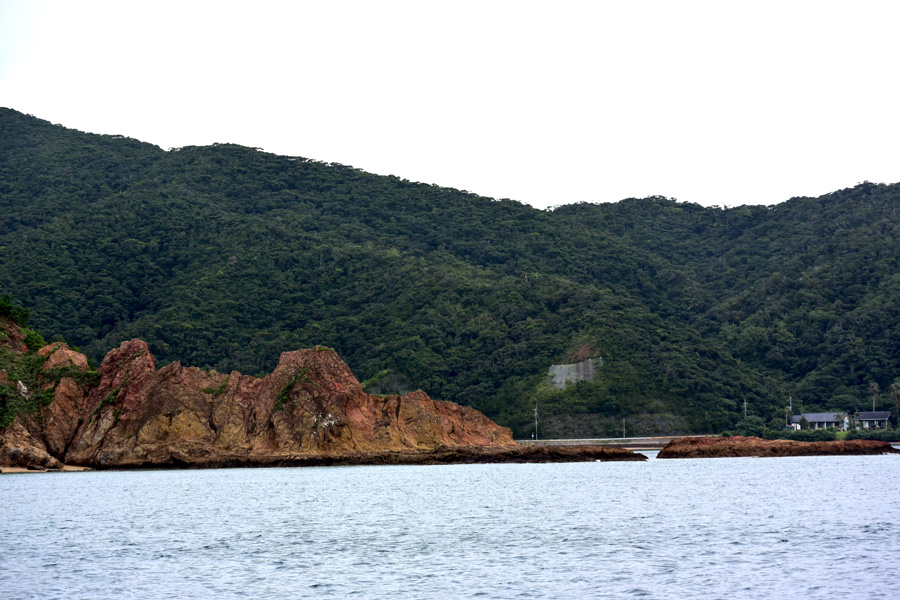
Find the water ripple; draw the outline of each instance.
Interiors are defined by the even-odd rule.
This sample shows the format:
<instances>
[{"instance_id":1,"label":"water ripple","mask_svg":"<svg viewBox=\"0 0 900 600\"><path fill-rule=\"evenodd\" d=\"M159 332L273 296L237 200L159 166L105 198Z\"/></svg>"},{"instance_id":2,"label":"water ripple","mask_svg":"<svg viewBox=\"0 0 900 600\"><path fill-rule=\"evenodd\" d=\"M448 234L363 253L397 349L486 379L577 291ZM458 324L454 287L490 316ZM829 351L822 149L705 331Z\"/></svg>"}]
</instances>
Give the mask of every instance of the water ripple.
<instances>
[{"instance_id":1,"label":"water ripple","mask_svg":"<svg viewBox=\"0 0 900 600\"><path fill-rule=\"evenodd\" d=\"M661 598L858 597L861 589L871 598L900 598L900 573L893 557L900 549L900 459L889 457L818 457L771 460L729 459L557 465L483 465L45 474L0 477L0 563L4 567L3 598L261 598Z\"/></svg>"}]
</instances>

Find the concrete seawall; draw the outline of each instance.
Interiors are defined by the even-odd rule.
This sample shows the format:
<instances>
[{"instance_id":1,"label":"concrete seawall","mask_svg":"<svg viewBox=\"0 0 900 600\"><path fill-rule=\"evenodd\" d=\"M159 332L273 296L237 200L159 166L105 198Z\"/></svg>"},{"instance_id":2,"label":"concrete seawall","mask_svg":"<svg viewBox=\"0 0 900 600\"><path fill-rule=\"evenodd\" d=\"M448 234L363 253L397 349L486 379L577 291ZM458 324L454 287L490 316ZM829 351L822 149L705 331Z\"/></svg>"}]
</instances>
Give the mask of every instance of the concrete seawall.
<instances>
[{"instance_id":1,"label":"concrete seawall","mask_svg":"<svg viewBox=\"0 0 900 600\"><path fill-rule=\"evenodd\" d=\"M526 446L530 445L551 446L580 446L589 445L608 446L614 448L623 448L633 450L660 450L673 439L692 437L705 437L699 434L695 436L640 437L628 438L570 439L524 440L515 440L518 444Z\"/></svg>"}]
</instances>

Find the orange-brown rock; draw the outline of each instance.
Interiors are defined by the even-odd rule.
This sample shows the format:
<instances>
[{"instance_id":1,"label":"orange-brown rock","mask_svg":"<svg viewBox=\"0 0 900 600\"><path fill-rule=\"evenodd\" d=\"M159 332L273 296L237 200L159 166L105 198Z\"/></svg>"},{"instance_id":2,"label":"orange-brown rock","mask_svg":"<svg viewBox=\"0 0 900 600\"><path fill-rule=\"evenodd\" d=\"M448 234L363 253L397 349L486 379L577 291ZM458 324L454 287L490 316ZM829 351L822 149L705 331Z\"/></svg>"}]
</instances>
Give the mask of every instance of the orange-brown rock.
<instances>
[{"instance_id":1,"label":"orange-brown rock","mask_svg":"<svg viewBox=\"0 0 900 600\"><path fill-rule=\"evenodd\" d=\"M805 442L788 440L766 440L756 437L745 437L738 436L723 438L683 438L672 440L660 452L657 458L703 458L726 457L771 457L837 455L864 455L900 453L887 442L867 440Z\"/></svg>"},{"instance_id":2,"label":"orange-brown rock","mask_svg":"<svg viewBox=\"0 0 900 600\"><path fill-rule=\"evenodd\" d=\"M83 419L92 407L88 404L90 400L83 387L73 377L62 377L56 385L54 391L54 400L49 405L41 407L41 429L45 446L48 452L55 456L61 457L65 455L79 424L79 419ZM61 367L73 366L82 371L90 369L85 355L72 350L62 343L55 343L39 349L38 354L47 357L42 366L43 371Z\"/></svg>"},{"instance_id":3,"label":"orange-brown rock","mask_svg":"<svg viewBox=\"0 0 900 600\"><path fill-rule=\"evenodd\" d=\"M308 466L383 465L421 465L511 463L550 463L567 462L646 461L647 457L629 450L602 446L549 446L506 445L502 446L444 446L429 450L407 450L384 452L353 452L337 454L310 455L291 458L272 457L268 460L244 461L236 459L209 462L202 466L227 467L240 466Z\"/></svg>"},{"instance_id":4,"label":"orange-brown rock","mask_svg":"<svg viewBox=\"0 0 900 600\"><path fill-rule=\"evenodd\" d=\"M24 340L25 336L20 327L9 317L0 317L0 331L4 332L5 336L0 336L0 347L17 352L25 352L27 348L25 347Z\"/></svg>"},{"instance_id":5,"label":"orange-brown rock","mask_svg":"<svg viewBox=\"0 0 900 600\"><path fill-rule=\"evenodd\" d=\"M431 399L420 390L404 395L367 395L354 375L334 351L322 347L283 353L275 370L263 379L235 372L225 374L184 366L176 362L158 370L146 342L131 339L108 353L97 372L90 372L86 357L57 342L39 350L43 359L40 402L32 401L32 409L20 413L11 425L0 431L0 467L43 469L72 465L100 468L185 467L353 464L429 464L453 462L564 462L578 460L640 460L645 458L627 451L604 448L533 448L516 446L509 429L497 425L475 409ZM21 340L9 336L14 350L21 351ZM14 336L19 328L8 327Z\"/></svg>"},{"instance_id":6,"label":"orange-brown rock","mask_svg":"<svg viewBox=\"0 0 900 600\"><path fill-rule=\"evenodd\" d=\"M62 467L61 462L49 453L39 437L34 436L22 422L16 421L11 424L0 433L0 467L8 467L28 469L58 469Z\"/></svg>"},{"instance_id":7,"label":"orange-brown rock","mask_svg":"<svg viewBox=\"0 0 900 600\"><path fill-rule=\"evenodd\" d=\"M82 353L71 350L65 343L57 342L46 346L38 350L38 355L47 357L42 368L46 370L57 367L70 366L74 366L82 370L89 370L88 360Z\"/></svg>"},{"instance_id":8,"label":"orange-brown rock","mask_svg":"<svg viewBox=\"0 0 900 600\"><path fill-rule=\"evenodd\" d=\"M101 380L92 400L100 408L88 418L66 457L66 462L90 466L144 466L240 464L286 462L305 457L434 448L461 445L513 445L510 430L498 426L476 410L433 400L420 391L402 396L367 396L346 364L332 350L320 348L283 353L275 371L261 379L236 372L226 375L173 363L158 371L144 342L134 340L111 352L100 367Z\"/></svg>"},{"instance_id":9,"label":"orange-brown rock","mask_svg":"<svg viewBox=\"0 0 900 600\"><path fill-rule=\"evenodd\" d=\"M0 433L3 451L0 465L57 468L60 461L76 465L112 468L273 464L302 464L314 460L334 461L343 456L359 457L398 452L434 451L446 447L515 447L510 430L499 426L474 409L434 400L419 390L403 396L367 395L349 368L332 349L322 348L283 353L275 371L262 379L233 372L227 375L174 363L158 370L145 342L133 339L108 353L99 369L99 383L89 386L64 376L53 387L53 400L36 414L24 415ZM39 350L46 357L43 370L72 366L80 370L89 369L85 357L60 343Z\"/></svg>"}]
</instances>

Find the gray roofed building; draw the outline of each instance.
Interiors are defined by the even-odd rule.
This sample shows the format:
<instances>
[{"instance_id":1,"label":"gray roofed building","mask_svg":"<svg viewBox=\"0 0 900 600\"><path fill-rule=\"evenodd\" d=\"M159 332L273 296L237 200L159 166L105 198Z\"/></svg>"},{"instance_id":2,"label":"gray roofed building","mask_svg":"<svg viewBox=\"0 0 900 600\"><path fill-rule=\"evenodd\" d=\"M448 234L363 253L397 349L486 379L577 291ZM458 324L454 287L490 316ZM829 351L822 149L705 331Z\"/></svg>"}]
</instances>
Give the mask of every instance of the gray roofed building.
<instances>
[{"instance_id":1,"label":"gray roofed building","mask_svg":"<svg viewBox=\"0 0 900 600\"><path fill-rule=\"evenodd\" d=\"M875 428L887 427L891 412L889 411L868 411L864 412L859 412L856 417L856 421L858 426L866 429Z\"/></svg>"},{"instance_id":2,"label":"gray roofed building","mask_svg":"<svg viewBox=\"0 0 900 600\"><path fill-rule=\"evenodd\" d=\"M823 413L804 413L792 416L790 421L791 425L794 429L800 429L800 423L804 418L809 424L810 429L838 428L844 430L849 429L849 418L844 412L825 412Z\"/></svg>"}]
</instances>

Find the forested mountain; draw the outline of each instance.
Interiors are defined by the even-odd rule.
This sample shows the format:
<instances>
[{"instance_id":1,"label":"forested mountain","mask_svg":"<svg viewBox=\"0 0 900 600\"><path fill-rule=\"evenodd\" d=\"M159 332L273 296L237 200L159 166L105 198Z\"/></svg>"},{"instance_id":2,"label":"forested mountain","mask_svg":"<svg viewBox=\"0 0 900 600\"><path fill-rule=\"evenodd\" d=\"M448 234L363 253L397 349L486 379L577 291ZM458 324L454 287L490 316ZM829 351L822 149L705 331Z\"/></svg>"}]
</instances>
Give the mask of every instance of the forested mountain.
<instances>
[{"instance_id":1,"label":"forested mountain","mask_svg":"<svg viewBox=\"0 0 900 600\"><path fill-rule=\"evenodd\" d=\"M33 326L49 338L58 334L96 360L122 340L144 338L161 364L176 360L203 368L259 374L274 368L280 352L320 344L335 348L372 391L422 388L433 397L471 405L527 435L537 401L546 435L593 435L626 433L713 430L731 426L744 412L772 420L782 419L789 394L798 409L854 409L895 404L888 391L900 371L900 243L900 185L863 184L818 198L796 198L772 207L706 208L659 197L559 207L553 211L301 158L279 156L228 144L165 151L133 139L76 132L8 109L0 109L0 293L31 309ZM555 391L544 383L549 365L599 354L604 364L595 380Z\"/></svg>"}]
</instances>

